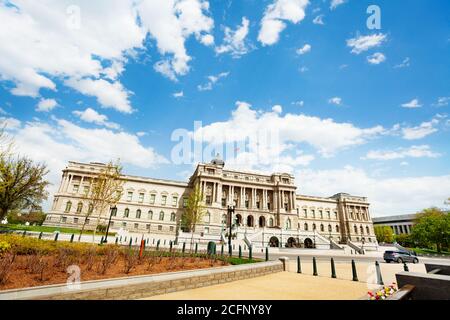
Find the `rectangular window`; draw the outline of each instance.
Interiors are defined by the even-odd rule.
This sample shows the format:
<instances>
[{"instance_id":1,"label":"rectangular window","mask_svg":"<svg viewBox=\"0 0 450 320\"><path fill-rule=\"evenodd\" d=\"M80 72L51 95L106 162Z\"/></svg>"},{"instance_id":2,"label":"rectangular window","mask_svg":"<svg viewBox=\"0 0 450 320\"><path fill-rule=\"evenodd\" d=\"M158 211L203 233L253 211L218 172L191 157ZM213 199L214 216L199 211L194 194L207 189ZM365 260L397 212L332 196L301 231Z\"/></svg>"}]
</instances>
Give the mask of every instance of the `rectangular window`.
<instances>
[{"instance_id":1,"label":"rectangular window","mask_svg":"<svg viewBox=\"0 0 450 320\"><path fill-rule=\"evenodd\" d=\"M67 217L62 217L61 221L62 223L66 223L67 221Z\"/></svg>"},{"instance_id":2,"label":"rectangular window","mask_svg":"<svg viewBox=\"0 0 450 320\"><path fill-rule=\"evenodd\" d=\"M73 185L73 193L78 193L79 189L79 185Z\"/></svg>"},{"instance_id":3,"label":"rectangular window","mask_svg":"<svg viewBox=\"0 0 450 320\"><path fill-rule=\"evenodd\" d=\"M149 224L146 225L146 230L150 231L151 225Z\"/></svg>"},{"instance_id":4,"label":"rectangular window","mask_svg":"<svg viewBox=\"0 0 450 320\"><path fill-rule=\"evenodd\" d=\"M174 231L174 227L172 226L170 226L170 232L173 232Z\"/></svg>"},{"instance_id":5,"label":"rectangular window","mask_svg":"<svg viewBox=\"0 0 450 320\"><path fill-rule=\"evenodd\" d=\"M144 193L140 193L139 196L139 203L143 203L144 201Z\"/></svg>"},{"instance_id":6,"label":"rectangular window","mask_svg":"<svg viewBox=\"0 0 450 320\"><path fill-rule=\"evenodd\" d=\"M175 208L178 204L178 197L174 196L172 199L172 204Z\"/></svg>"},{"instance_id":7,"label":"rectangular window","mask_svg":"<svg viewBox=\"0 0 450 320\"><path fill-rule=\"evenodd\" d=\"M303 209L304 218L305 217L307 217L307 209Z\"/></svg>"},{"instance_id":8,"label":"rectangular window","mask_svg":"<svg viewBox=\"0 0 450 320\"><path fill-rule=\"evenodd\" d=\"M188 198L184 197L186 198L183 198L183 207L186 208L188 203Z\"/></svg>"},{"instance_id":9,"label":"rectangular window","mask_svg":"<svg viewBox=\"0 0 450 320\"><path fill-rule=\"evenodd\" d=\"M158 225L158 231L162 231L162 225Z\"/></svg>"},{"instance_id":10,"label":"rectangular window","mask_svg":"<svg viewBox=\"0 0 450 320\"><path fill-rule=\"evenodd\" d=\"M87 218L85 221L86 221L86 225L89 225L90 223L90 219Z\"/></svg>"},{"instance_id":11,"label":"rectangular window","mask_svg":"<svg viewBox=\"0 0 450 320\"><path fill-rule=\"evenodd\" d=\"M209 227L205 227L204 229L204 233L207 234L209 234L210 230Z\"/></svg>"},{"instance_id":12,"label":"rectangular window","mask_svg":"<svg viewBox=\"0 0 450 320\"><path fill-rule=\"evenodd\" d=\"M149 200L150 204L155 204L155 200L156 196L155 194L151 194L150 197L150 202Z\"/></svg>"},{"instance_id":13,"label":"rectangular window","mask_svg":"<svg viewBox=\"0 0 450 320\"><path fill-rule=\"evenodd\" d=\"M78 224L79 220L78 218L74 218L74 224Z\"/></svg>"},{"instance_id":14,"label":"rectangular window","mask_svg":"<svg viewBox=\"0 0 450 320\"><path fill-rule=\"evenodd\" d=\"M211 196L207 195L206 198L206 203L207 205L211 205Z\"/></svg>"},{"instance_id":15,"label":"rectangular window","mask_svg":"<svg viewBox=\"0 0 450 320\"><path fill-rule=\"evenodd\" d=\"M222 198L222 207L226 207L226 198Z\"/></svg>"},{"instance_id":16,"label":"rectangular window","mask_svg":"<svg viewBox=\"0 0 450 320\"><path fill-rule=\"evenodd\" d=\"M162 205L166 205L167 201L167 197L168 196L164 195L162 197L162 202L161 203Z\"/></svg>"},{"instance_id":17,"label":"rectangular window","mask_svg":"<svg viewBox=\"0 0 450 320\"><path fill-rule=\"evenodd\" d=\"M125 228L127 227L127 223L126 222L122 222L122 227Z\"/></svg>"},{"instance_id":18,"label":"rectangular window","mask_svg":"<svg viewBox=\"0 0 450 320\"><path fill-rule=\"evenodd\" d=\"M133 192L128 192L127 195L127 201L132 201L133 196Z\"/></svg>"},{"instance_id":19,"label":"rectangular window","mask_svg":"<svg viewBox=\"0 0 450 320\"><path fill-rule=\"evenodd\" d=\"M110 225L111 228L114 227L114 221L112 221L111 220Z\"/></svg>"},{"instance_id":20,"label":"rectangular window","mask_svg":"<svg viewBox=\"0 0 450 320\"><path fill-rule=\"evenodd\" d=\"M137 223L134 224L134 229L138 229L139 228L139 224Z\"/></svg>"},{"instance_id":21,"label":"rectangular window","mask_svg":"<svg viewBox=\"0 0 450 320\"><path fill-rule=\"evenodd\" d=\"M83 191L84 195L87 196L89 192L89 186L84 186Z\"/></svg>"}]
</instances>

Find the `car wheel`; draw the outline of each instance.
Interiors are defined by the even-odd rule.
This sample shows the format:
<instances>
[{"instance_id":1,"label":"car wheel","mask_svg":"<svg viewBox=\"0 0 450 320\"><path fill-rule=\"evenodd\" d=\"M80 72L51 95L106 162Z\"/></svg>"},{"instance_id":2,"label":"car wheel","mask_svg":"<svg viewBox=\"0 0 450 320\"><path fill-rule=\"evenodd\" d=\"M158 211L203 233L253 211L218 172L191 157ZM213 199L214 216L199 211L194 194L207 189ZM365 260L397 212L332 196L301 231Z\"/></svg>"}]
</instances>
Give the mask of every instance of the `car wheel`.
<instances>
[{"instance_id":1,"label":"car wheel","mask_svg":"<svg viewBox=\"0 0 450 320\"><path fill-rule=\"evenodd\" d=\"M414 264L417 264L419 262L417 258L416 257L413 261Z\"/></svg>"},{"instance_id":2,"label":"car wheel","mask_svg":"<svg viewBox=\"0 0 450 320\"><path fill-rule=\"evenodd\" d=\"M398 258L397 261L397 263L401 263L399 264L403 263L403 260L400 258Z\"/></svg>"}]
</instances>

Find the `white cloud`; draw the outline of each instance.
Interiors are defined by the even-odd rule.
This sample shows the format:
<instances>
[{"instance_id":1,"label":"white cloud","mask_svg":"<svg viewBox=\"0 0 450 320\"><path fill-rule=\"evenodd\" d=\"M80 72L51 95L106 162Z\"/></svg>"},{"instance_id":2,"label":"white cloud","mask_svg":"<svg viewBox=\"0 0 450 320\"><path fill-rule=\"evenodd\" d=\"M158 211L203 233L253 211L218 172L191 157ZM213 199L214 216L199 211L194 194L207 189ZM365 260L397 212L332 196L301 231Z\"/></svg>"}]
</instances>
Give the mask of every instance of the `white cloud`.
<instances>
[{"instance_id":1,"label":"white cloud","mask_svg":"<svg viewBox=\"0 0 450 320\"><path fill-rule=\"evenodd\" d=\"M448 106L450 102L450 97L442 97L438 98L438 100L433 106L441 107Z\"/></svg>"},{"instance_id":2,"label":"white cloud","mask_svg":"<svg viewBox=\"0 0 450 320\"><path fill-rule=\"evenodd\" d=\"M386 59L385 55L381 53L377 52L372 55L367 57L367 60L370 64L377 65L385 61Z\"/></svg>"},{"instance_id":3,"label":"white cloud","mask_svg":"<svg viewBox=\"0 0 450 320\"><path fill-rule=\"evenodd\" d=\"M309 69L307 67L303 66L299 69L300 73L304 73L308 71Z\"/></svg>"},{"instance_id":4,"label":"white cloud","mask_svg":"<svg viewBox=\"0 0 450 320\"><path fill-rule=\"evenodd\" d=\"M82 120L88 123L92 123L112 129L119 129L120 127L118 124L114 123L108 121L108 117L105 115L100 114L96 111L91 108L87 108L86 110L82 111L73 111L73 114L80 118Z\"/></svg>"},{"instance_id":5,"label":"white cloud","mask_svg":"<svg viewBox=\"0 0 450 320\"><path fill-rule=\"evenodd\" d=\"M345 3L347 1L343 0L331 0L330 7L331 10L333 10L337 8L339 6Z\"/></svg>"},{"instance_id":6,"label":"white cloud","mask_svg":"<svg viewBox=\"0 0 450 320\"><path fill-rule=\"evenodd\" d=\"M379 47L385 40L386 42L387 37L385 34L379 33L380 34L376 34L365 36L357 36L356 38L352 38L348 40L347 41L347 46L353 49L350 51L355 54L359 54L368 50L375 47Z\"/></svg>"},{"instance_id":7,"label":"white cloud","mask_svg":"<svg viewBox=\"0 0 450 320\"><path fill-rule=\"evenodd\" d=\"M281 105L275 105L274 107L273 105L272 111L278 114L281 114L283 110Z\"/></svg>"},{"instance_id":8,"label":"white cloud","mask_svg":"<svg viewBox=\"0 0 450 320\"><path fill-rule=\"evenodd\" d=\"M421 105L419 101L416 97L416 99L414 99L409 102L402 104L401 107L406 108L418 108L422 107L422 103Z\"/></svg>"},{"instance_id":9,"label":"white cloud","mask_svg":"<svg viewBox=\"0 0 450 320\"><path fill-rule=\"evenodd\" d=\"M298 106L303 107L305 103L303 102L305 101L302 100L298 101L292 102L292 104Z\"/></svg>"},{"instance_id":10,"label":"white cloud","mask_svg":"<svg viewBox=\"0 0 450 320\"><path fill-rule=\"evenodd\" d=\"M403 62L399 64L394 66L394 68L405 68L410 66L410 59L411 58L407 57L402 61Z\"/></svg>"},{"instance_id":11,"label":"white cloud","mask_svg":"<svg viewBox=\"0 0 450 320\"><path fill-rule=\"evenodd\" d=\"M177 98L181 98L184 97L184 92L182 91L178 92L175 92L173 95L173 97Z\"/></svg>"},{"instance_id":12,"label":"white cloud","mask_svg":"<svg viewBox=\"0 0 450 320\"><path fill-rule=\"evenodd\" d=\"M36 110L36 111L41 112L49 112L55 108L58 104L55 99L41 99L38 104Z\"/></svg>"},{"instance_id":13,"label":"white cloud","mask_svg":"<svg viewBox=\"0 0 450 320\"><path fill-rule=\"evenodd\" d=\"M217 75L213 75L206 77L208 78L208 82L206 84L202 85L198 85L198 87L197 87L199 91L208 91L212 90L214 86L220 79L228 77L229 73L230 72L223 72Z\"/></svg>"},{"instance_id":14,"label":"white cloud","mask_svg":"<svg viewBox=\"0 0 450 320\"><path fill-rule=\"evenodd\" d=\"M267 7L265 11L264 16L261 22L261 28L257 39L265 46L274 44L278 42L280 33L286 28L286 23L283 21L288 21L296 24L302 21L305 17L305 10L309 3L309 0L274 0L274 2Z\"/></svg>"},{"instance_id":15,"label":"white cloud","mask_svg":"<svg viewBox=\"0 0 450 320\"><path fill-rule=\"evenodd\" d=\"M367 172L361 169L348 166L342 169L326 170L298 170L296 173L296 180L300 189L303 194L315 195L328 197L339 192L345 192L356 195L368 197L371 207L372 216L386 216L400 214L408 214L415 213L425 208L433 206L442 206L443 202L448 198L448 190L450 190L450 175L436 176L398 177L389 178L371 177Z\"/></svg>"},{"instance_id":16,"label":"white cloud","mask_svg":"<svg viewBox=\"0 0 450 320\"><path fill-rule=\"evenodd\" d=\"M84 79L78 80L74 79L66 80L66 85L71 87L86 95L96 97L98 101L103 107L112 108L120 112L126 113L130 113L133 111L129 100L129 97L132 93L124 88L120 82L112 82L102 79L97 80L89 79Z\"/></svg>"},{"instance_id":17,"label":"white cloud","mask_svg":"<svg viewBox=\"0 0 450 320\"><path fill-rule=\"evenodd\" d=\"M333 104L338 106L342 105L342 98L338 97L334 97L328 100L329 105L330 104Z\"/></svg>"},{"instance_id":18,"label":"white cloud","mask_svg":"<svg viewBox=\"0 0 450 320\"><path fill-rule=\"evenodd\" d=\"M230 53L233 57L237 58L248 53L249 49L248 45L247 45L245 40L248 35L249 31L249 21L246 17L242 17L242 25L240 26L234 31L227 27L226 27L224 31L225 35L224 42L221 46L216 47L216 54Z\"/></svg>"},{"instance_id":19,"label":"white cloud","mask_svg":"<svg viewBox=\"0 0 450 320\"><path fill-rule=\"evenodd\" d=\"M313 19L313 24L322 25L324 25L325 24L323 20L324 16L325 15L319 15Z\"/></svg>"},{"instance_id":20,"label":"white cloud","mask_svg":"<svg viewBox=\"0 0 450 320\"><path fill-rule=\"evenodd\" d=\"M442 155L439 154L431 151L430 146L426 145L420 145L418 146L413 146L409 148L401 148L397 150L393 151L383 151L377 150L373 151L369 151L366 156L361 159L378 160L391 160L409 158L436 158Z\"/></svg>"},{"instance_id":21,"label":"white cloud","mask_svg":"<svg viewBox=\"0 0 450 320\"><path fill-rule=\"evenodd\" d=\"M137 136L124 132L115 132L108 129L87 129L76 125L66 120L54 119L53 123L46 123L35 121L24 123L8 134L14 137L17 152L27 156L36 161L46 163L50 170L48 178L52 184L50 192L55 192L60 182L61 172L66 166L68 161L75 161L90 162L95 161L106 162L120 158L123 165L133 165L142 168L154 168L161 164L165 164L169 162L152 148L143 146Z\"/></svg>"},{"instance_id":22,"label":"white cloud","mask_svg":"<svg viewBox=\"0 0 450 320\"><path fill-rule=\"evenodd\" d=\"M13 0L0 3L0 21L9 28L0 33L0 80L11 81L16 85L10 90L14 95L40 97L40 89L57 90L56 81L63 79L65 83L77 82L81 79L90 79L92 83L107 80L113 81L106 95L97 89L88 95L97 95L100 104L113 89L118 92L113 93L116 97L121 96L119 102L111 102L106 106L115 108L123 112L128 112L132 109L126 98L127 91L118 80L129 57L134 56L136 51L144 48L143 44L148 34L155 42L164 64L157 62L154 69L173 79L188 72L190 58L185 47L186 40L192 36L205 45L211 45L214 39L210 34L214 26L214 21L208 16L209 2L202 0L156 0L146 1L124 0L100 0L96 1L80 0L75 2L70 0L45 0L36 5L34 1L20 0Z\"/></svg>"},{"instance_id":23,"label":"white cloud","mask_svg":"<svg viewBox=\"0 0 450 320\"><path fill-rule=\"evenodd\" d=\"M331 119L325 119L299 114L287 114L283 116L280 114L282 110L281 106L275 107L273 112L256 111L246 102L236 102L237 108L233 111L230 119L223 122L215 122L201 128L195 134L196 139L202 139L207 143L219 144L233 142L240 142L250 139L254 144L252 154L260 152L257 156L262 158L262 162L270 164L275 159L287 155L283 153L294 150L300 150L299 144L303 143L311 146L324 156L330 156L341 150L366 143L370 139L385 133L385 129L380 126L364 129L356 127L350 123L338 123ZM278 142L274 145L266 141L259 141L261 150L257 150L255 139L261 136L270 136Z\"/></svg>"},{"instance_id":24,"label":"white cloud","mask_svg":"<svg viewBox=\"0 0 450 320\"><path fill-rule=\"evenodd\" d=\"M298 55L303 55L311 51L311 47L312 48L310 44L306 44L301 48L297 49L297 51L296 51Z\"/></svg>"},{"instance_id":25,"label":"white cloud","mask_svg":"<svg viewBox=\"0 0 450 320\"><path fill-rule=\"evenodd\" d=\"M9 118L4 117L0 117L0 126L1 128L5 128L5 130L14 130L20 128L21 124L21 121L17 119L9 117Z\"/></svg>"},{"instance_id":26,"label":"white cloud","mask_svg":"<svg viewBox=\"0 0 450 320\"><path fill-rule=\"evenodd\" d=\"M435 118L428 122L424 122L418 126L416 127L411 127L403 128L402 130L403 138L407 140L416 140L421 139L438 131L438 130L435 126L440 122L438 118L435 117Z\"/></svg>"}]
</instances>

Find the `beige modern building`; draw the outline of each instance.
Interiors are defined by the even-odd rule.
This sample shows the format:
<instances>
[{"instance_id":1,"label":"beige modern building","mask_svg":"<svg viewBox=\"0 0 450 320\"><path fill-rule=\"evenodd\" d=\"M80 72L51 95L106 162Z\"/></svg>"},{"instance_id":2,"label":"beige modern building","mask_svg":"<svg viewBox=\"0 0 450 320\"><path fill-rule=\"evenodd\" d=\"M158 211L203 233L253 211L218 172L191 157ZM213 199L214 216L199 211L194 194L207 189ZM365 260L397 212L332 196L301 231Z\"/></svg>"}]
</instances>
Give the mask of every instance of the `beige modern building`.
<instances>
[{"instance_id":1,"label":"beige modern building","mask_svg":"<svg viewBox=\"0 0 450 320\"><path fill-rule=\"evenodd\" d=\"M393 231L396 235L405 234L411 234L412 228L416 222L417 218L417 214L409 214L405 215L399 215L383 217L374 218L373 220L374 226L387 226L391 227Z\"/></svg>"},{"instance_id":2,"label":"beige modern building","mask_svg":"<svg viewBox=\"0 0 450 320\"><path fill-rule=\"evenodd\" d=\"M175 240L190 236L181 230L180 223L188 195L195 185L199 185L203 193L207 211L203 223L196 228L196 241L220 241L226 239L229 228L227 207L234 204L232 235L235 243L260 247L270 246L277 247L301 247L332 248L344 244L369 249L377 245L367 199L342 193L327 198L298 195L294 176L284 173L276 173L268 175L241 171L227 170L223 161L218 159L206 164L199 164L188 182L182 182L123 175L124 185L123 195L117 206L117 215L112 217L110 229L155 239L163 237ZM86 219L86 213L90 208L85 196L89 192L90 180L103 169L105 164L69 162L68 166L64 169L60 186L45 224L48 225L80 228ZM90 217L87 226L95 226L97 218ZM107 224L109 212L100 218L103 224Z\"/></svg>"}]
</instances>

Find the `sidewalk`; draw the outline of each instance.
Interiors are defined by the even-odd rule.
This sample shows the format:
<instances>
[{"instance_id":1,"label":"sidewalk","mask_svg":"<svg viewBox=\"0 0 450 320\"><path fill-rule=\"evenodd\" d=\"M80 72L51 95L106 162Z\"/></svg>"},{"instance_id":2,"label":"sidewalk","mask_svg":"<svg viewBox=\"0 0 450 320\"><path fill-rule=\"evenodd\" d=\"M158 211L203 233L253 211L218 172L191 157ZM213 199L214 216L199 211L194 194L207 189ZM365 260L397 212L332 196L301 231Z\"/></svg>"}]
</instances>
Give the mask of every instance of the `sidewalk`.
<instances>
[{"instance_id":1,"label":"sidewalk","mask_svg":"<svg viewBox=\"0 0 450 320\"><path fill-rule=\"evenodd\" d=\"M368 292L367 284L359 282L354 282L346 280L332 279L324 277L316 277L288 272L281 272L275 274L218 285L189 290L151 297L144 300L355 300L364 297Z\"/></svg>"}]
</instances>

